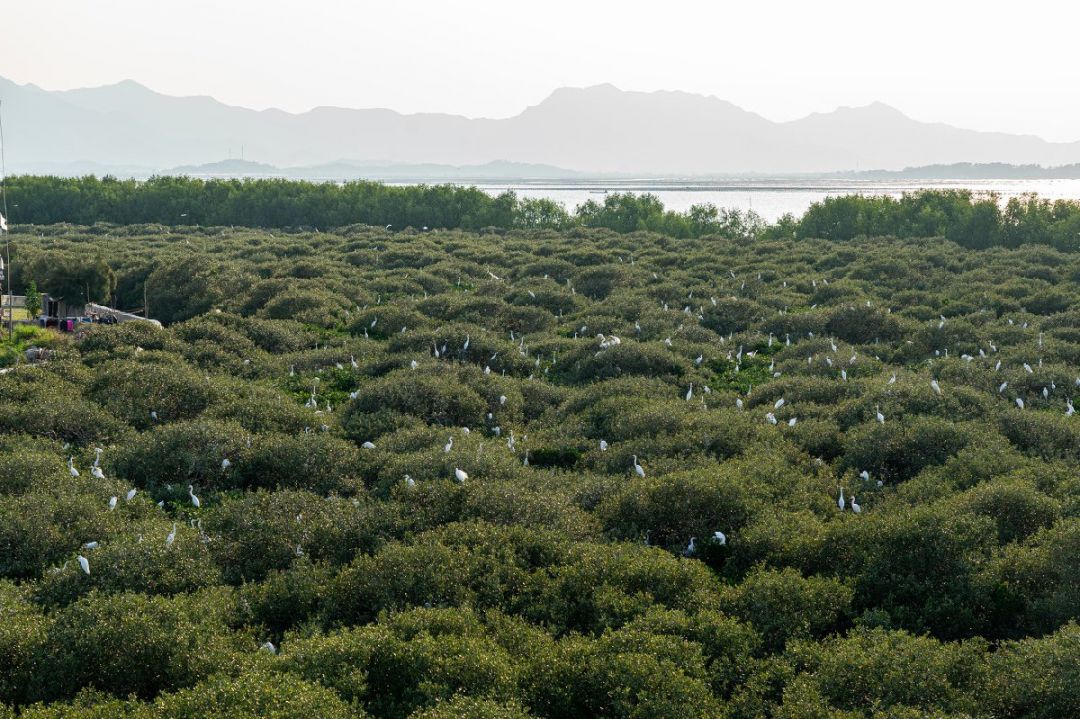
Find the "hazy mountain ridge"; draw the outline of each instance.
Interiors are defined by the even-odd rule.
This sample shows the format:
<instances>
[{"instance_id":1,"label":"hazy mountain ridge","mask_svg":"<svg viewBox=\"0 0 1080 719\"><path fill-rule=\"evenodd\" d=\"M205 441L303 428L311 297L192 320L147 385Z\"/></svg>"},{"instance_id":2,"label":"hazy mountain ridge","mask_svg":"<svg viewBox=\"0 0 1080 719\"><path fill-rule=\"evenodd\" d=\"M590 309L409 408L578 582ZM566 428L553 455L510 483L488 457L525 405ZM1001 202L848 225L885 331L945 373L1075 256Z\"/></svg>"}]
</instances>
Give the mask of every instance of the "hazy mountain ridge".
<instances>
[{"instance_id":1,"label":"hazy mountain ridge","mask_svg":"<svg viewBox=\"0 0 1080 719\"><path fill-rule=\"evenodd\" d=\"M915 120L882 103L809 115L798 120L776 123L721 99L682 92L628 92L610 85L558 89L541 102L507 119L476 119L444 114L402 114L391 110L321 107L302 113L232 107L208 97L170 97L130 81L94 88L52 92L0 78L0 98L3 102L9 172L24 172L75 163L108 168L145 168L152 171L217 162L231 153L279 168L307 168L344 162L389 167L425 165L463 168L502 162L566 169L558 176L545 169L540 177L564 176L568 173L623 173L673 175L812 173L874 168L886 170L954 163L1003 163L1015 165L1063 165L1080 162L1080 143L1052 143L1033 136L980 132Z\"/></svg>"}]
</instances>

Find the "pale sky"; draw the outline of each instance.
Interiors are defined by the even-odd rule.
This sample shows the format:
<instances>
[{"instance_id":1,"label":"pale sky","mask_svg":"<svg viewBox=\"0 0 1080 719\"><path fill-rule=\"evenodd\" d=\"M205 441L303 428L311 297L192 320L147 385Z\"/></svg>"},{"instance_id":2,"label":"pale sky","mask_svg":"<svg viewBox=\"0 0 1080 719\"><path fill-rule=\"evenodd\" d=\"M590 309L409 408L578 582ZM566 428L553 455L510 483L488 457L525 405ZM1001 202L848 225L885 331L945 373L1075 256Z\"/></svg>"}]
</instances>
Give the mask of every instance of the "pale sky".
<instances>
[{"instance_id":1,"label":"pale sky","mask_svg":"<svg viewBox=\"0 0 1080 719\"><path fill-rule=\"evenodd\" d=\"M232 105L302 111L318 105L453 113L476 117L508 117L541 100L555 88L610 83L627 90L681 90L720 97L774 120L793 119L812 112L881 100L922 121L939 121L974 129L1029 133L1060 141L1080 140L1080 58L1076 37L1080 21L1080 3L1060 1L996 2L992 0L817 1L551 0L351 0L0 0L0 76L50 89L94 86L131 78L167 95L209 95Z\"/></svg>"}]
</instances>

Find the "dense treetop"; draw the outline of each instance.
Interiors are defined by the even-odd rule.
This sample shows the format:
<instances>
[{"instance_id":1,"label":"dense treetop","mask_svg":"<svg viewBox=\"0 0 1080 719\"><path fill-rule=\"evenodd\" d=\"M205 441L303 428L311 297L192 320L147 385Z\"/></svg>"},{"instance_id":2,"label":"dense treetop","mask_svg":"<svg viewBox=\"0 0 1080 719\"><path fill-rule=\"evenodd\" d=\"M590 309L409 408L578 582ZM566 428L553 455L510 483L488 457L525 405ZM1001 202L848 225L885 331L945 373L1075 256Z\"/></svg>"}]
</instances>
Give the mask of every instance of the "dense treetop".
<instances>
[{"instance_id":1,"label":"dense treetop","mask_svg":"<svg viewBox=\"0 0 1080 719\"><path fill-rule=\"evenodd\" d=\"M931 190L908 193L902 197L846 195L817 202L800 218L785 216L770 227L755 215L699 203L685 212L668 211L655 195L624 193L605 194L602 202L591 200L570 211L548 198L519 198L511 191L493 197L474 187L447 185L391 186L376 182L321 183L275 179L203 179L165 176L143 181L93 177L73 178L22 176L6 180L15 222L28 224L161 223L171 225L224 225L269 228L336 228L359 223L402 229L407 227L453 229L511 228L532 229L606 228L623 233L645 230L680 238L720 235L728 238L756 236L849 240L859 236L943 237L969 248L1047 244L1067 252L1080 249L1080 202L1067 200L1047 201L1034 196L1015 197L1004 203L996 195L978 195L966 190Z\"/></svg>"},{"instance_id":2,"label":"dense treetop","mask_svg":"<svg viewBox=\"0 0 1080 719\"><path fill-rule=\"evenodd\" d=\"M128 309L148 305L167 327L131 323L45 339L55 351L44 364L11 363L0 382L0 713L40 719L98 717L675 718L1064 717L1080 714L1080 425L1070 399L1080 386L1080 256L1043 245L970 249L948 239L711 235L690 237L573 226L558 230L424 231L353 225L335 231L99 225L20 226L12 238L16 288L34 281L43 293L80 269L101 282L88 291Z\"/></svg>"}]
</instances>

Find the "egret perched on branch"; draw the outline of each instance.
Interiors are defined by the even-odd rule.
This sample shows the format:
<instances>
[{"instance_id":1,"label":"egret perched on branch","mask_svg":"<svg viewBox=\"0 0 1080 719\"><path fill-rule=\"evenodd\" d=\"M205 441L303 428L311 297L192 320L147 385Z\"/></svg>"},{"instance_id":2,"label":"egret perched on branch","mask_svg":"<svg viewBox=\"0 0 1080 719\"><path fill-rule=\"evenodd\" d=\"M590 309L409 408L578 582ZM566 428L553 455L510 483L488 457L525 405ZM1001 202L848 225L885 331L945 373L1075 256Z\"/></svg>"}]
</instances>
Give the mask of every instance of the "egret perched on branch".
<instances>
[{"instance_id":1,"label":"egret perched on branch","mask_svg":"<svg viewBox=\"0 0 1080 719\"><path fill-rule=\"evenodd\" d=\"M859 475L860 478L865 481L869 481L870 479L870 475L868 471L866 470L862 470Z\"/></svg>"},{"instance_id":2,"label":"egret perched on branch","mask_svg":"<svg viewBox=\"0 0 1080 719\"><path fill-rule=\"evenodd\" d=\"M694 555L696 552L696 537L692 537L689 542L683 553L687 557Z\"/></svg>"},{"instance_id":3,"label":"egret perched on branch","mask_svg":"<svg viewBox=\"0 0 1080 719\"><path fill-rule=\"evenodd\" d=\"M177 528L177 524L173 523L172 529L168 534L165 541L166 547L171 547L175 540L176 536Z\"/></svg>"},{"instance_id":4,"label":"egret perched on branch","mask_svg":"<svg viewBox=\"0 0 1080 719\"><path fill-rule=\"evenodd\" d=\"M876 411L876 419L879 423L884 424L885 420L884 415L880 412L880 408L876 405L875 407Z\"/></svg>"},{"instance_id":5,"label":"egret perched on branch","mask_svg":"<svg viewBox=\"0 0 1080 719\"><path fill-rule=\"evenodd\" d=\"M713 541L722 546L726 545L726 536L723 532L719 531L715 531L713 537Z\"/></svg>"},{"instance_id":6,"label":"egret perched on branch","mask_svg":"<svg viewBox=\"0 0 1080 719\"><path fill-rule=\"evenodd\" d=\"M111 496L108 503L109 510L112 511L115 509L118 500L117 496Z\"/></svg>"},{"instance_id":7,"label":"egret perched on branch","mask_svg":"<svg viewBox=\"0 0 1080 719\"><path fill-rule=\"evenodd\" d=\"M364 449L375 449L375 445L371 442L370 441L366 441L362 443L361 447Z\"/></svg>"},{"instance_id":8,"label":"egret perched on branch","mask_svg":"<svg viewBox=\"0 0 1080 719\"><path fill-rule=\"evenodd\" d=\"M638 462L636 454L632 456L633 470L639 477L644 478L645 476L645 472L642 466Z\"/></svg>"},{"instance_id":9,"label":"egret perched on branch","mask_svg":"<svg viewBox=\"0 0 1080 719\"><path fill-rule=\"evenodd\" d=\"M69 471L71 477L76 478L80 476L79 471L75 467L73 461L73 457L69 457L68 463Z\"/></svg>"},{"instance_id":10,"label":"egret perched on branch","mask_svg":"<svg viewBox=\"0 0 1080 719\"><path fill-rule=\"evenodd\" d=\"M456 480L460 483L464 483L468 478L468 474L464 471L459 468L455 468L454 472Z\"/></svg>"},{"instance_id":11,"label":"egret perched on branch","mask_svg":"<svg viewBox=\"0 0 1080 719\"><path fill-rule=\"evenodd\" d=\"M601 451L607 451L609 446L607 441L602 439L601 439L599 443L599 447Z\"/></svg>"},{"instance_id":12,"label":"egret perched on branch","mask_svg":"<svg viewBox=\"0 0 1080 719\"><path fill-rule=\"evenodd\" d=\"M198 497L194 493L193 489L193 485L189 484L188 490L191 503L195 508L201 508L201 503Z\"/></svg>"},{"instance_id":13,"label":"egret perched on branch","mask_svg":"<svg viewBox=\"0 0 1080 719\"><path fill-rule=\"evenodd\" d=\"M857 503L854 495L852 495L851 500L851 508L854 513L857 514L861 513L861 506Z\"/></svg>"},{"instance_id":14,"label":"egret perched on branch","mask_svg":"<svg viewBox=\"0 0 1080 719\"><path fill-rule=\"evenodd\" d=\"M940 396L942 395L942 390L940 386L936 380L931 380L930 385L934 392Z\"/></svg>"},{"instance_id":15,"label":"egret perched on branch","mask_svg":"<svg viewBox=\"0 0 1080 719\"><path fill-rule=\"evenodd\" d=\"M844 510L846 505L845 503L844 492L841 485L839 497L837 503L838 508L842 511Z\"/></svg>"},{"instance_id":16,"label":"egret perched on branch","mask_svg":"<svg viewBox=\"0 0 1080 719\"><path fill-rule=\"evenodd\" d=\"M137 492L137 488L132 488L126 493L125 498L126 501L129 502L136 496Z\"/></svg>"},{"instance_id":17,"label":"egret perched on branch","mask_svg":"<svg viewBox=\"0 0 1080 719\"><path fill-rule=\"evenodd\" d=\"M82 570L86 575L90 575L90 568L88 559L82 555L78 555L77 558L79 564Z\"/></svg>"}]
</instances>

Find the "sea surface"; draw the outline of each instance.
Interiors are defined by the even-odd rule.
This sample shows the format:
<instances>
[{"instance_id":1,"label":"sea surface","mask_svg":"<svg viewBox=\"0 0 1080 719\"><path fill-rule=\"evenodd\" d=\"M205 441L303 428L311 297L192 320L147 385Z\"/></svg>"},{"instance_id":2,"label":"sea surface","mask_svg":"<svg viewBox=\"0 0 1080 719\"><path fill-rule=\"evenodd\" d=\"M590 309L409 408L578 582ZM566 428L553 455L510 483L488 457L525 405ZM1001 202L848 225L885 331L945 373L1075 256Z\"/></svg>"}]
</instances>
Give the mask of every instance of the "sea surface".
<instances>
[{"instance_id":1,"label":"sea surface","mask_svg":"<svg viewBox=\"0 0 1080 719\"><path fill-rule=\"evenodd\" d=\"M602 202L606 193L615 192L651 193L659 197L667 209L683 211L696 204L711 203L721 208L751 209L770 222L788 213L799 216L813 203L831 196L852 194L900 196L904 193L925 189L969 189L978 194L996 193L1002 202L1019 195L1035 193L1046 199L1080 199L1080 179L1004 180L902 180L892 181L755 179L739 180L643 180L476 182L476 186L493 196L511 189L521 197L544 197L560 202L569 212L588 200Z\"/></svg>"}]
</instances>

